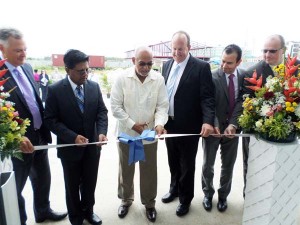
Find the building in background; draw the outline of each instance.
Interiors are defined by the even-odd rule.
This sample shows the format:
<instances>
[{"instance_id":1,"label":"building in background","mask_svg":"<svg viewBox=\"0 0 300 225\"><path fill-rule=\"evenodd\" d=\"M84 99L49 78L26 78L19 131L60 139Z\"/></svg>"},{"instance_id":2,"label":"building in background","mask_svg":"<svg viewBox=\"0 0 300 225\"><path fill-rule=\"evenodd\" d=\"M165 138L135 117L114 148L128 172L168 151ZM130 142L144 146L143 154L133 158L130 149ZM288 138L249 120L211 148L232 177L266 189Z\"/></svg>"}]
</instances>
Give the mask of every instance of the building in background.
<instances>
[{"instance_id":1,"label":"building in background","mask_svg":"<svg viewBox=\"0 0 300 225\"><path fill-rule=\"evenodd\" d=\"M286 43L287 51L286 49L286 54L288 54L292 57L297 56L299 59L300 55L300 42L293 41L289 41Z\"/></svg>"}]
</instances>

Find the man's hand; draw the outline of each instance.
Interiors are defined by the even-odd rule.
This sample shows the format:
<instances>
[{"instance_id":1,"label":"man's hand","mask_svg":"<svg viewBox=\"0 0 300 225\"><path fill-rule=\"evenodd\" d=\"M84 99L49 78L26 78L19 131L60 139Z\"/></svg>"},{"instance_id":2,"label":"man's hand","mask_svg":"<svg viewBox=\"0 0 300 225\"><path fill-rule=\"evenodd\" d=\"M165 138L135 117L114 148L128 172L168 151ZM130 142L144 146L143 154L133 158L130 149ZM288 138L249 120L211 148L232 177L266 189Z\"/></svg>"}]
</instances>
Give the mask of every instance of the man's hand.
<instances>
[{"instance_id":1,"label":"man's hand","mask_svg":"<svg viewBox=\"0 0 300 225\"><path fill-rule=\"evenodd\" d=\"M108 141L107 137L103 134L100 134L99 137L99 142L106 141ZM107 143L102 143L104 144L100 143L96 145L99 146L99 147L106 144Z\"/></svg>"},{"instance_id":2,"label":"man's hand","mask_svg":"<svg viewBox=\"0 0 300 225\"><path fill-rule=\"evenodd\" d=\"M214 134L217 134L215 135L213 136L215 137L223 137L220 135L220 131L219 127L214 127Z\"/></svg>"},{"instance_id":3,"label":"man's hand","mask_svg":"<svg viewBox=\"0 0 300 225\"><path fill-rule=\"evenodd\" d=\"M162 134L167 134L167 129L166 131L162 125L157 125L155 128L155 130L159 138ZM163 140L163 138L160 138L160 140Z\"/></svg>"},{"instance_id":4,"label":"man's hand","mask_svg":"<svg viewBox=\"0 0 300 225\"><path fill-rule=\"evenodd\" d=\"M202 137L207 137L214 132L214 130L213 126L209 125L211 124L204 123L202 126L202 128L200 134Z\"/></svg>"},{"instance_id":5,"label":"man's hand","mask_svg":"<svg viewBox=\"0 0 300 225\"><path fill-rule=\"evenodd\" d=\"M133 130L140 134L143 132L144 128L148 126L149 125L145 122L146 123L135 123L133 127L132 126L132 130Z\"/></svg>"},{"instance_id":6,"label":"man's hand","mask_svg":"<svg viewBox=\"0 0 300 225\"><path fill-rule=\"evenodd\" d=\"M75 140L75 144L84 144L89 142L89 140L83 136L81 135L77 135L76 139ZM82 146L78 146L80 147L84 147L87 145L80 145Z\"/></svg>"},{"instance_id":7,"label":"man's hand","mask_svg":"<svg viewBox=\"0 0 300 225\"><path fill-rule=\"evenodd\" d=\"M27 137L23 137L23 139L20 143L20 150L24 153L32 153L34 152L34 148L31 142Z\"/></svg>"},{"instance_id":8,"label":"man's hand","mask_svg":"<svg viewBox=\"0 0 300 225\"><path fill-rule=\"evenodd\" d=\"M229 138L233 138L236 137L232 135L235 134L236 134L236 129L233 125L229 124L227 128L225 129L224 134L227 135L225 136Z\"/></svg>"}]
</instances>

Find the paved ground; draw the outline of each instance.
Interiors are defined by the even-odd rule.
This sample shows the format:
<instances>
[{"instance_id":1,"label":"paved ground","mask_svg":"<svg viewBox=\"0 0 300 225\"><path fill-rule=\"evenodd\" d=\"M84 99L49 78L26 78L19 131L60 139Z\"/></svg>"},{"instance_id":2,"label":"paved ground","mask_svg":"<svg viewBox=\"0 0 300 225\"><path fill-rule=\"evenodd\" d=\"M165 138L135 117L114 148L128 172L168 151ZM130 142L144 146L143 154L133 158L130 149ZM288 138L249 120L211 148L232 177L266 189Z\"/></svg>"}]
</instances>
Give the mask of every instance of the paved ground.
<instances>
[{"instance_id":1,"label":"paved ground","mask_svg":"<svg viewBox=\"0 0 300 225\"><path fill-rule=\"evenodd\" d=\"M216 209L217 194L213 200L213 208L211 212L206 212L202 206L203 193L201 189L201 182L202 150L200 139L199 149L197 157L195 181L195 196L192 202L189 214L181 218L175 216L175 211L178 204L178 200L168 204L161 203L161 197L168 191L169 187L170 178L165 142L160 140L158 152L158 191L156 208L158 213L155 224L162 225L184 225L188 224L207 225L242 225L243 203L242 191L243 187L242 162L241 147L239 150L236 164L234 170L232 190L228 198L228 208L226 212L221 213ZM121 201L117 197L118 154L115 144L109 144L103 147L100 163L98 180L96 192L96 203L93 210L102 218L103 224L114 225L142 225L151 224L147 219L145 215L145 210L140 201L139 192L139 181L138 164L136 165L135 186L135 200L127 216L123 219L119 219L117 215L117 210ZM53 209L59 211L66 211L64 187L64 182L62 172L62 167L60 161L56 156L56 149L50 149L49 153L52 175L52 181L50 201ZM32 208L32 193L29 180L24 190L28 215L28 225L35 225ZM114 139L113 133L115 126L115 121L109 112L109 132L108 136L110 140ZM220 170L220 158L218 154L215 169L215 186L218 186ZM69 224L68 218L55 224L59 225L64 225ZM105 99L107 107L110 111L109 101ZM49 225L55 223L46 222L42 224Z\"/></svg>"}]
</instances>

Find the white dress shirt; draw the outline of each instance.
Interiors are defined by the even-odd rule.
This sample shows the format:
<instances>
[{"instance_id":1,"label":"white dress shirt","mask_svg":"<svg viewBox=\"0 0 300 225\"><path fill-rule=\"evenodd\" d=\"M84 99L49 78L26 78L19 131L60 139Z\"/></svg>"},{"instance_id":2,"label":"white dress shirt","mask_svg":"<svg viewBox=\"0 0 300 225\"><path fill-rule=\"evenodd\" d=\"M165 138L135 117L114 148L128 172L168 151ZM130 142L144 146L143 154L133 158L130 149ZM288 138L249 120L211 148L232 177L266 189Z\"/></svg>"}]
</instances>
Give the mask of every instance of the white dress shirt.
<instances>
[{"instance_id":1,"label":"white dress shirt","mask_svg":"<svg viewBox=\"0 0 300 225\"><path fill-rule=\"evenodd\" d=\"M163 76L152 69L142 84L135 72L135 68L132 67L125 70L124 73L119 76L114 83L111 94L111 107L113 116L117 119L117 127L116 134L117 136L122 132L132 136L138 136L139 134L132 129L135 123L146 123L149 125L144 129L152 129L159 125L164 126L168 119L168 107L169 109L168 96Z\"/></svg>"},{"instance_id":2,"label":"white dress shirt","mask_svg":"<svg viewBox=\"0 0 300 225\"><path fill-rule=\"evenodd\" d=\"M190 57L189 53L188 55L184 61L178 64L174 61L174 62L170 71L169 76L170 76L176 68L177 64L178 66L179 64L180 68L178 72L174 86L174 87L170 100L170 104L168 113L170 116L174 116L174 97L176 93L180 80L183 74L185 68ZM168 76L167 84L170 80Z\"/></svg>"}]
</instances>

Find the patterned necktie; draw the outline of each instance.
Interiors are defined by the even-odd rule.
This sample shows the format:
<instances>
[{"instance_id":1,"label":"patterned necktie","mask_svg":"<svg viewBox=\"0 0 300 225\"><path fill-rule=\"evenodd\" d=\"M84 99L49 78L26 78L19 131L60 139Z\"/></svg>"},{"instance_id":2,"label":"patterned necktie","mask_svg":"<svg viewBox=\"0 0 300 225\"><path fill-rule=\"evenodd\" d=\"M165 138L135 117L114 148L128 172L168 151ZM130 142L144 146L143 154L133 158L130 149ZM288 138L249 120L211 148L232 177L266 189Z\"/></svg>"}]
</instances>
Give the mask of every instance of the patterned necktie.
<instances>
[{"instance_id":1,"label":"patterned necktie","mask_svg":"<svg viewBox=\"0 0 300 225\"><path fill-rule=\"evenodd\" d=\"M40 128L42 124L42 120L40 111L36 101L35 97L32 92L33 87L30 87L30 81L25 78L23 74L22 74L15 68L13 71L15 74L19 84L20 84L22 88L21 90L22 92L28 107L33 117L33 124L35 129L39 129Z\"/></svg>"},{"instance_id":2,"label":"patterned necktie","mask_svg":"<svg viewBox=\"0 0 300 225\"><path fill-rule=\"evenodd\" d=\"M170 81L169 79L169 82L167 82L167 90L169 98L170 101L173 92L176 80L180 67L178 64L175 69L171 75L169 77Z\"/></svg>"},{"instance_id":3,"label":"patterned necktie","mask_svg":"<svg viewBox=\"0 0 300 225\"><path fill-rule=\"evenodd\" d=\"M76 98L80 109L83 114L84 111L84 97L82 89L82 87L78 85L76 88Z\"/></svg>"},{"instance_id":4,"label":"patterned necktie","mask_svg":"<svg viewBox=\"0 0 300 225\"><path fill-rule=\"evenodd\" d=\"M230 74L229 79L228 91L229 95L229 117L227 118L231 118L234 108L235 104L235 90L233 78L234 78L234 74Z\"/></svg>"}]
</instances>

